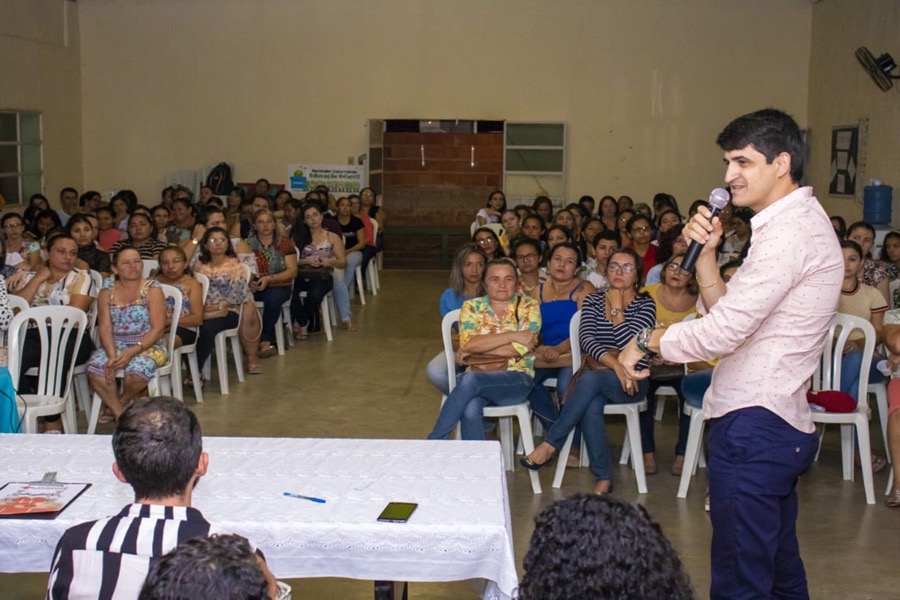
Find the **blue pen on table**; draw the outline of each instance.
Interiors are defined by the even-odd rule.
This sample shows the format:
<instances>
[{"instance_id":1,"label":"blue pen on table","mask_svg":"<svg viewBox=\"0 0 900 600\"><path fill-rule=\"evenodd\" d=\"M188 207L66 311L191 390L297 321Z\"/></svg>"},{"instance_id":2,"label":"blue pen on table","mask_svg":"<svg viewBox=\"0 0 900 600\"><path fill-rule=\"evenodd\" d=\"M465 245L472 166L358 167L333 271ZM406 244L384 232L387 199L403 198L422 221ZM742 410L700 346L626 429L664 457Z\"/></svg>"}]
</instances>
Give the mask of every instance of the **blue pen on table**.
<instances>
[{"instance_id":1,"label":"blue pen on table","mask_svg":"<svg viewBox=\"0 0 900 600\"><path fill-rule=\"evenodd\" d=\"M307 500L317 503L326 503L326 500L321 498L312 497L304 495L297 494L289 492L284 492L282 496L288 497Z\"/></svg>"}]
</instances>

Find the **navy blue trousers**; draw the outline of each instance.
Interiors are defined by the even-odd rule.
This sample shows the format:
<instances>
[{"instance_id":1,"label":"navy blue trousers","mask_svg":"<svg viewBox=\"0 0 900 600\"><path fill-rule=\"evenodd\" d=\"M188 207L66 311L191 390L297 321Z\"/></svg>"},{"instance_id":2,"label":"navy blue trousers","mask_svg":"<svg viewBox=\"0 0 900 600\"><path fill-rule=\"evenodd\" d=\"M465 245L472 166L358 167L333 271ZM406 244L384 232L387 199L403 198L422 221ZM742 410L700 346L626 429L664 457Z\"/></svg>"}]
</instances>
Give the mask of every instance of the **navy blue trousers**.
<instances>
[{"instance_id":1,"label":"navy blue trousers","mask_svg":"<svg viewBox=\"0 0 900 600\"><path fill-rule=\"evenodd\" d=\"M709 454L708 469L711 519L713 528L711 551L712 580L710 599L809 599L807 582L796 533L798 506L796 484L798 477L808 469L814 458L818 444L816 435L800 432L772 412L760 407L751 407L734 411L722 417L710 420L708 442Z\"/></svg>"}]
</instances>

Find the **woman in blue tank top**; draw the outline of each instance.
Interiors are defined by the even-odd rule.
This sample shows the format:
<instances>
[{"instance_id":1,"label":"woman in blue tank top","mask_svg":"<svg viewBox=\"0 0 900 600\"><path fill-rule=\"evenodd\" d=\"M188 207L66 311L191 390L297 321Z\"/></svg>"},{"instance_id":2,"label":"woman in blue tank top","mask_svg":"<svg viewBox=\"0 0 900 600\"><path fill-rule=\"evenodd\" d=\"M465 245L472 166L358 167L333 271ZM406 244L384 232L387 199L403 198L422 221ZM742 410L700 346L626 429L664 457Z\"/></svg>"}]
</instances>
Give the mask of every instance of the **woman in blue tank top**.
<instances>
[{"instance_id":1,"label":"woman in blue tank top","mask_svg":"<svg viewBox=\"0 0 900 600\"><path fill-rule=\"evenodd\" d=\"M542 320L541 343L535 350L535 384L529 397L531 408L548 430L558 415L558 409L543 382L555 377L558 396L562 396L567 388L573 374L569 329L570 319L580 308L584 297L597 290L588 282L577 277L582 260L577 246L570 242L562 242L553 247L548 256L547 268L548 280L540 285L538 296Z\"/></svg>"}]
</instances>

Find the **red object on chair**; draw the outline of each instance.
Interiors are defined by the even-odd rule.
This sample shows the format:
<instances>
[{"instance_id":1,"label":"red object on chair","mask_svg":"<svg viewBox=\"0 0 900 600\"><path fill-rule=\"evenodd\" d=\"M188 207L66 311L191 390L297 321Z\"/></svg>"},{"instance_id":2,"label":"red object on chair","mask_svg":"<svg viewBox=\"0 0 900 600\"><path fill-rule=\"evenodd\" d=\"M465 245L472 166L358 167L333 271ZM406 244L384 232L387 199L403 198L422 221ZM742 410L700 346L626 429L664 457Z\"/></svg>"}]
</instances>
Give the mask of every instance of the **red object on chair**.
<instances>
[{"instance_id":1,"label":"red object on chair","mask_svg":"<svg viewBox=\"0 0 900 600\"><path fill-rule=\"evenodd\" d=\"M820 406L828 412L839 413L848 413L853 412L856 408L857 402L853 397L846 393L835 390L824 390L817 392L807 391L807 402Z\"/></svg>"}]
</instances>

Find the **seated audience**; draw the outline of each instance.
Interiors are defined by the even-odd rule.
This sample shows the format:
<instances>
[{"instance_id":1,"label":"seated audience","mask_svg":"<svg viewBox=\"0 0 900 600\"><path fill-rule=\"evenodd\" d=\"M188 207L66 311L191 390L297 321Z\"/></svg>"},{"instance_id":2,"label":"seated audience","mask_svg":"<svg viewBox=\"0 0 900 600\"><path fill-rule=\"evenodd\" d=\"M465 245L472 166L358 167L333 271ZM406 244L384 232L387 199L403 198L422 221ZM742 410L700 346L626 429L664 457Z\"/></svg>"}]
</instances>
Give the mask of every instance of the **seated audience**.
<instances>
[{"instance_id":1,"label":"seated audience","mask_svg":"<svg viewBox=\"0 0 900 600\"><path fill-rule=\"evenodd\" d=\"M183 542L154 562L149 571L138 600L177 600L190 599L243 600L275 600L277 590L277 583L261 556L256 552L246 538L233 534L215 534L208 537L196 537Z\"/></svg>"},{"instance_id":2,"label":"seated audience","mask_svg":"<svg viewBox=\"0 0 900 600\"><path fill-rule=\"evenodd\" d=\"M167 245L159 241L154 221L151 217L142 212L135 212L128 220L128 237L120 240L113 245L110 252L113 256L123 249L131 248L137 250L142 260L158 260L159 254Z\"/></svg>"},{"instance_id":3,"label":"seated audience","mask_svg":"<svg viewBox=\"0 0 900 600\"><path fill-rule=\"evenodd\" d=\"M484 250L488 257L492 259L505 257L502 245L496 233L491 229L487 227L478 227L472 235L472 241L480 246Z\"/></svg>"},{"instance_id":4,"label":"seated audience","mask_svg":"<svg viewBox=\"0 0 900 600\"><path fill-rule=\"evenodd\" d=\"M477 226L482 227L490 223L500 223L500 218L502 214L506 209L506 201L505 194L500 190L494 190L489 196L486 207L479 210L476 215Z\"/></svg>"},{"instance_id":5,"label":"seated audience","mask_svg":"<svg viewBox=\"0 0 900 600\"><path fill-rule=\"evenodd\" d=\"M382 206L378 204L379 198L374 189L370 187L365 187L360 191L361 211L366 212L371 219L375 219L378 224L378 232L376 236L376 248L380 253L383 249L383 234L387 221L387 216Z\"/></svg>"},{"instance_id":6,"label":"seated audience","mask_svg":"<svg viewBox=\"0 0 900 600\"><path fill-rule=\"evenodd\" d=\"M61 208L57 212L59 223L59 229L65 227L69 219L72 216L78 213L79 208L78 201L79 197L76 189L69 187L60 190L59 196Z\"/></svg>"},{"instance_id":7,"label":"seated audience","mask_svg":"<svg viewBox=\"0 0 900 600\"><path fill-rule=\"evenodd\" d=\"M618 359L619 352L642 329L655 326L656 320L655 306L651 297L639 292L642 273L642 262L632 249L618 249L609 259L607 271L610 289L589 295L583 303L579 337L585 364L572 388L566 395L560 415L547 434L543 442L529 455L519 462L528 469L537 470L551 463L557 451L562 447L571 431L580 423L590 460L590 469L596 479L594 494L603 495L612 492L612 469L606 435L605 406L610 403L631 403L641 401L646 395L649 385L646 379L637 381L631 379ZM639 368L646 368L647 362L645 358Z\"/></svg>"},{"instance_id":8,"label":"seated audience","mask_svg":"<svg viewBox=\"0 0 900 600\"><path fill-rule=\"evenodd\" d=\"M25 231L31 231L37 216L39 213L50 208L49 202L43 194L37 193L31 195L28 206L25 210L22 216L24 223Z\"/></svg>"},{"instance_id":9,"label":"seated audience","mask_svg":"<svg viewBox=\"0 0 900 600\"><path fill-rule=\"evenodd\" d=\"M627 227L628 234L630 241L630 246L643 261L642 270L645 274L656 265L657 261L656 259L657 247L651 243L652 231L651 221L648 217L640 213L636 213L628 222Z\"/></svg>"},{"instance_id":10,"label":"seated audience","mask_svg":"<svg viewBox=\"0 0 900 600\"><path fill-rule=\"evenodd\" d=\"M884 358L877 349L883 341L883 330L884 316L888 308L885 298L878 289L860 282L858 278L863 267L863 251L855 241L845 240L841 242L845 263L844 276L837 312L859 317L871 323L877 336L875 340L876 350L872 358L867 378L869 383L881 382L883 378L876 365ZM864 334L858 330L851 333L845 344L841 364L840 391L850 395L857 403L864 342ZM872 472L878 472L887 465L883 457L872 455Z\"/></svg>"},{"instance_id":11,"label":"seated audience","mask_svg":"<svg viewBox=\"0 0 900 600\"><path fill-rule=\"evenodd\" d=\"M346 264L343 268L343 274L339 273L337 285L344 285L349 291L354 289L356 280L355 275L356 268L362 265L364 256L363 251L366 245L365 228L361 220L351 214L351 204L349 198L343 197L337 201L337 212L336 219L340 228L344 243L344 249Z\"/></svg>"},{"instance_id":12,"label":"seated audience","mask_svg":"<svg viewBox=\"0 0 900 600\"><path fill-rule=\"evenodd\" d=\"M522 225L521 226L522 236L536 241L542 244L541 251L543 252L543 240L546 230L546 226L543 218L536 214L527 214L521 221Z\"/></svg>"},{"instance_id":13,"label":"seated audience","mask_svg":"<svg viewBox=\"0 0 900 600\"><path fill-rule=\"evenodd\" d=\"M579 278L578 273L581 261L577 246L569 242L563 242L553 247L549 252L547 266L548 280L540 286L536 299L540 302L541 326L540 344L534 349L535 359L534 387L529 398L532 409L548 430L556 418L559 412L544 384L548 379L556 379L557 396L563 396L573 375L571 344L569 335L571 318L581 308L584 298L595 290L591 284Z\"/></svg>"},{"instance_id":14,"label":"seated audience","mask_svg":"<svg viewBox=\"0 0 900 600\"><path fill-rule=\"evenodd\" d=\"M276 219L270 210L264 209L252 214L253 232L247 240L248 245L255 255L258 275L251 278L250 287L256 301L262 303L262 331L259 350L259 358L269 357L277 353L275 328L280 321L283 304L291 300L291 286L297 274L297 259L295 246L290 239L278 234Z\"/></svg>"},{"instance_id":15,"label":"seated audience","mask_svg":"<svg viewBox=\"0 0 900 600\"><path fill-rule=\"evenodd\" d=\"M111 272L111 266L109 254L100 249L94 242L95 233L91 219L87 215L77 214L70 218L67 227L68 234L74 239L78 247L76 266L82 269L90 269L96 271L105 277Z\"/></svg>"},{"instance_id":16,"label":"seated audience","mask_svg":"<svg viewBox=\"0 0 900 600\"><path fill-rule=\"evenodd\" d=\"M157 230L157 239L164 244L168 244L170 230L173 238L176 237L175 231L175 227L171 222L171 217L170 208L163 203L151 209L151 215Z\"/></svg>"},{"instance_id":17,"label":"seated audience","mask_svg":"<svg viewBox=\"0 0 900 600\"><path fill-rule=\"evenodd\" d=\"M192 344L196 341L197 330L203 321L203 310L202 285L187 270L187 259L181 247L174 246L165 248L159 255L159 271L154 278L161 284L170 285L177 288L182 294L182 308L176 329L175 348ZM171 322L174 306L167 297L166 324L165 336L171 329Z\"/></svg>"},{"instance_id":18,"label":"seated audience","mask_svg":"<svg viewBox=\"0 0 900 600\"><path fill-rule=\"evenodd\" d=\"M542 218L545 224L549 224L553 222L553 202L546 196L537 196L533 202L532 207L536 213L538 215Z\"/></svg>"},{"instance_id":19,"label":"seated audience","mask_svg":"<svg viewBox=\"0 0 900 600\"><path fill-rule=\"evenodd\" d=\"M681 217L674 209L664 209L663 212L659 213L656 219L656 230L658 236L668 231L673 227L682 223Z\"/></svg>"},{"instance_id":20,"label":"seated audience","mask_svg":"<svg viewBox=\"0 0 900 600\"><path fill-rule=\"evenodd\" d=\"M197 347L198 364L202 368L213 349L215 336L222 331L241 326L240 338L243 349L248 357L248 373L253 374L262 374L258 356L261 325L246 275L247 269L238 258L225 230L219 227L210 227L204 233L199 245L200 251L194 272L203 274L209 279L210 285L203 313L203 323L198 334ZM257 315L254 320L248 319L248 315Z\"/></svg>"},{"instance_id":21,"label":"seated audience","mask_svg":"<svg viewBox=\"0 0 900 600\"><path fill-rule=\"evenodd\" d=\"M532 298L516 293L517 273L513 262L507 258L489 260L485 268L483 280L487 295L464 302L460 312L459 325L459 349L456 362L467 366L467 371L458 378L456 386L447 397L428 439L446 439L453 431L457 423L461 423L461 437L465 440L484 440L483 407L490 405L502 406L521 403L526 400L533 386L534 350L537 346L541 323L540 310L537 302Z\"/></svg>"},{"instance_id":22,"label":"seated audience","mask_svg":"<svg viewBox=\"0 0 900 600\"><path fill-rule=\"evenodd\" d=\"M553 226L560 226L566 229L570 233L570 238L574 239L579 231L576 218L572 211L568 209L563 209L554 214ZM549 229L548 231L548 237L549 235Z\"/></svg>"},{"instance_id":23,"label":"seated audience","mask_svg":"<svg viewBox=\"0 0 900 600\"><path fill-rule=\"evenodd\" d=\"M844 218L840 216L832 216L830 219L832 225L838 238L842 240L846 237L847 229L846 222Z\"/></svg>"},{"instance_id":24,"label":"seated audience","mask_svg":"<svg viewBox=\"0 0 900 600\"><path fill-rule=\"evenodd\" d=\"M629 209L628 210L620 211L617 218L617 229L624 248L631 244L631 239L628 230L628 222L635 216L635 212Z\"/></svg>"},{"instance_id":25,"label":"seated audience","mask_svg":"<svg viewBox=\"0 0 900 600\"><path fill-rule=\"evenodd\" d=\"M113 210L108 206L99 206L95 212L98 222L98 232L97 241L99 248L107 252L111 252L113 246L122 239L122 232L115 226Z\"/></svg>"},{"instance_id":26,"label":"seated audience","mask_svg":"<svg viewBox=\"0 0 900 600\"><path fill-rule=\"evenodd\" d=\"M166 232L168 244L177 244L183 240L189 238L196 220L197 214L197 209L189 199L176 195L173 200L170 212L173 227L169 227Z\"/></svg>"},{"instance_id":27,"label":"seated audience","mask_svg":"<svg viewBox=\"0 0 900 600\"><path fill-rule=\"evenodd\" d=\"M202 449L201 429L196 417L181 401L170 397L155 397L137 401L123 412L112 437L114 461L112 471L118 480L134 489L134 503L126 506L116 515L76 525L65 532L56 546L51 565L47 596L51 599L113 600L138 597L148 572L162 555L192 538L209 536L214 530L199 511L191 506L193 489L200 478L207 473L208 457Z\"/></svg>"},{"instance_id":28,"label":"seated audience","mask_svg":"<svg viewBox=\"0 0 900 600\"><path fill-rule=\"evenodd\" d=\"M103 204L103 198L99 191L89 190L81 195L79 199L79 208L81 213L86 214L94 214L97 209Z\"/></svg>"},{"instance_id":29,"label":"seated audience","mask_svg":"<svg viewBox=\"0 0 900 600\"><path fill-rule=\"evenodd\" d=\"M897 268L890 264L872 259L871 252L874 245L875 231L873 226L865 222L856 222L848 228L846 239L854 241L860 246L864 259L863 265L858 279L865 284L877 288L885 299L889 297L889 282L900 274Z\"/></svg>"},{"instance_id":30,"label":"seated audience","mask_svg":"<svg viewBox=\"0 0 900 600\"><path fill-rule=\"evenodd\" d=\"M62 231L63 225L57 211L51 210L45 210L38 214L35 223L33 234L35 239L46 241L47 233Z\"/></svg>"},{"instance_id":31,"label":"seated audience","mask_svg":"<svg viewBox=\"0 0 900 600\"><path fill-rule=\"evenodd\" d=\"M521 234L520 218L514 210L508 209L501 214L500 221L503 227L505 240L507 242L507 246L517 237Z\"/></svg>"},{"instance_id":32,"label":"seated audience","mask_svg":"<svg viewBox=\"0 0 900 600\"><path fill-rule=\"evenodd\" d=\"M885 236L879 258L883 263L894 266L900 274L900 232L892 231ZM893 292L893 297L888 299L892 308L900 307L900 287Z\"/></svg>"},{"instance_id":33,"label":"seated audience","mask_svg":"<svg viewBox=\"0 0 900 600\"><path fill-rule=\"evenodd\" d=\"M542 278L541 274L542 254L541 245L539 241L529 237L521 236L514 244L512 248L513 256L518 267L519 277L517 292L534 298L539 293L538 286L542 281L546 280L546 275Z\"/></svg>"},{"instance_id":34,"label":"seated audience","mask_svg":"<svg viewBox=\"0 0 900 600\"><path fill-rule=\"evenodd\" d=\"M560 243L574 243L574 239L571 230L561 225L553 225L547 230L546 237L547 244L545 249L547 253Z\"/></svg>"},{"instance_id":35,"label":"seated audience","mask_svg":"<svg viewBox=\"0 0 900 600\"><path fill-rule=\"evenodd\" d=\"M31 307L52 306L70 306L88 312L94 300L92 296L92 280L89 272L75 268L77 244L68 234L60 233L48 239L47 262L35 272L26 274L11 291L26 301ZM36 393L36 379L24 376L26 372L40 364L43 351L40 334L37 328L27 330L22 349L19 393ZM76 337L70 337L65 356L76 353L75 366L86 364L91 352L91 337L86 331L78 348L74 347ZM45 431L62 431L60 416L44 416ZM63 370L63 378L67 373L67 369Z\"/></svg>"},{"instance_id":36,"label":"seated audience","mask_svg":"<svg viewBox=\"0 0 900 600\"><path fill-rule=\"evenodd\" d=\"M593 270L587 273L585 279L591 283L599 292L608 289L609 284L606 276L609 258L616 249L620 247L620 239L616 230L608 230L599 233L594 239L594 246L595 266Z\"/></svg>"},{"instance_id":37,"label":"seated audience","mask_svg":"<svg viewBox=\"0 0 900 600\"><path fill-rule=\"evenodd\" d=\"M662 532L659 525L640 504L583 494L578 494L556 502L544 510L535 520L535 529L523 562L525 572L518 591L518 600L581 599L660 600L691 600L695 597L688 577L672 545Z\"/></svg>"},{"instance_id":38,"label":"seated audience","mask_svg":"<svg viewBox=\"0 0 900 600\"><path fill-rule=\"evenodd\" d=\"M585 263L585 267L581 272L588 272L594 269L596 265L596 259L594 255L593 241L599 233L606 230L604 223L599 217L592 217L585 221L584 225L576 242L578 246Z\"/></svg>"},{"instance_id":39,"label":"seated audience","mask_svg":"<svg viewBox=\"0 0 900 600\"><path fill-rule=\"evenodd\" d=\"M890 508L900 507L900 378L895 375L888 386L888 423L887 427L889 451L891 458L893 477L893 487L885 501L886 506ZM884 319L884 338L885 346L889 353L888 361L890 367L894 373L900 373L900 309L895 309L887 312Z\"/></svg>"},{"instance_id":40,"label":"seated audience","mask_svg":"<svg viewBox=\"0 0 900 600\"><path fill-rule=\"evenodd\" d=\"M442 294L439 300L439 310L442 318L452 311L461 309L464 302L485 294L482 279L484 268L488 260L487 256L480 246L469 243L460 248L456 255L450 274L450 286ZM444 396L449 395L449 376L445 352L441 351L426 365L426 376L431 384L438 388ZM458 329L454 336L454 347L458 350Z\"/></svg>"},{"instance_id":41,"label":"seated audience","mask_svg":"<svg viewBox=\"0 0 900 600\"><path fill-rule=\"evenodd\" d=\"M125 407L145 389L159 367L165 364L168 355L164 334L166 323L166 300L159 283L142 277L143 261L135 248L125 248L116 253L113 260L113 271L116 276L107 279L98 297L97 326L100 347L92 353L87 369L91 386L106 406L114 419L118 419ZM116 375L121 370L124 374L121 395L117 389Z\"/></svg>"},{"instance_id":42,"label":"seated audience","mask_svg":"<svg viewBox=\"0 0 900 600\"><path fill-rule=\"evenodd\" d=\"M127 233L129 216L133 206L137 204L137 199L131 194L124 194L121 191L112 197L109 205L114 214L114 227L121 233L123 237L127 237Z\"/></svg>"},{"instance_id":43,"label":"seated audience","mask_svg":"<svg viewBox=\"0 0 900 600\"><path fill-rule=\"evenodd\" d=\"M226 199L225 213L228 224L226 230L230 231L234 224L240 220L240 209L246 197L246 190L240 186L235 186L230 191Z\"/></svg>"},{"instance_id":44,"label":"seated audience","mask_svg":"<svg viewBox=\"0 0 900 600\"><path fill-rule=\"evenodd\" d=\"M589 195L583 195L579 200L579 204L586 212L588 216L594 215L595 205L595 201L593 197Z\"/></svg>"},{"instance_id":45,"label":"seated audience","mask_svg":"<svg viewBox=\"0 0 900 600\"><path fill-rule=\"evenodd\" d=\"M738 260L742 260L747 254L751 241L752 231L750 223L753 216L752 210L744 208L740 208L736 210L731 218L731 235L724 239L719 249L719 265Z\"/></svg>"},{"instance_id":46,"label":"seated audience","mask_svg":"<svg viewBox=\"0 0 900 600\"><path fill-rule=\"evenodd\" d=\"M24 236L25 232L25 223L22 217L13 211L3 215L0 222L6 242L6 254L4 276L9 277L19 271L23 273L37 270L41 264L41 248L38 242L26 240Z\"/></svg>"},{"instance_id":47,"label":"seated audience","mask_svg":"<svg viewBox=\"0 0 900 600\"><path fill-rule=\"evenodd\" d=\"M615 198L607 195L601 198L599 203L598 216L603 222L607 230L615 231L618 227L617 222L618 206Z\"/></svg>"},{"instance_id":48,"label":"seated audience","mask_svg":"<svg viewBox=\"0 0 900 600\"><path fill-rule=\"evenodd\" d=\"M634 205L634 203L631 197L627 195L621 195L617 200L618 214L626 210L631 210Z\"/></svg>"},{"instance_id":49,"label":"seated audience","mask_svg":"<svg viewBox=\"0 0 900 600\"><path fill-rule=\"evenodd\" d=\"M652 268L647 272L645 285L650 286L660 282L660 276L665 264L673 255L684 254L687 250L689 246L688 240L682 234L685 225L678 224L661 234L658 240L657 260L658 264Z\"/></svg>"},{"instance_id":50,"label":"seated audience","mask_svg":"<svg viewBox=\"0 0 900 600\"><path fill-rule=\"evenodd\" d=\"M241 239L245 239L249 238L253 231L252 222L252 216L261 210L271 210L272 206L272 199L267 195L256 194L249 199L249 205L246 200L241 208L241 213L240 220L232 226L231 233L231 237L237 237Z\"/></svg>"},{"instance_id":51,"label":"seated audience","mask_svg":"<svg viewBox=\"0 0 900 600\"><path fill-rule=\"evenodd\" d=\"M642 291L654 299L656 310L656 321L658 326L667 327L696 313L696 304L699 297L699 288L693 275L680 269L684 254L677 254L667 260L660 276L660 283L646 286ZM667 386L674 388L679 401L679 405L683 407L684 399L681 390L681 382L685 373L684 364L668 362L656 356L650 359L650 372L648 396L648 409L640 413L640 420L645 470L646 474L655 474L658 470L655 454L655 444L654 431L656 404L656 392L660 387ZM689 427L689 419L682 410L680 414L680 426ZM676 449L675 464L683 464L683 453L679 456Z\"/></svg>"},{"instance_id":52,"label":"seated audience","mask_svg":"<svg viewBox=\"0 0 900 600\"><path fill-rule=\"evenodd\" d=\"M302 341L308 338L310 324L317 319L321 303L333 288L334 269L346 266L343 242L340 236L324 229L322 225L324 209L320 203L315 201L306 203L302 210L302 221L298 221L293 229L292 238L296 247L300 249L300 258L298 262L298 272L294 284L291 307L293 335L295 339ZM301 297L301 292L305 292L305 297Z\"/></svg>"}]
</instances>

